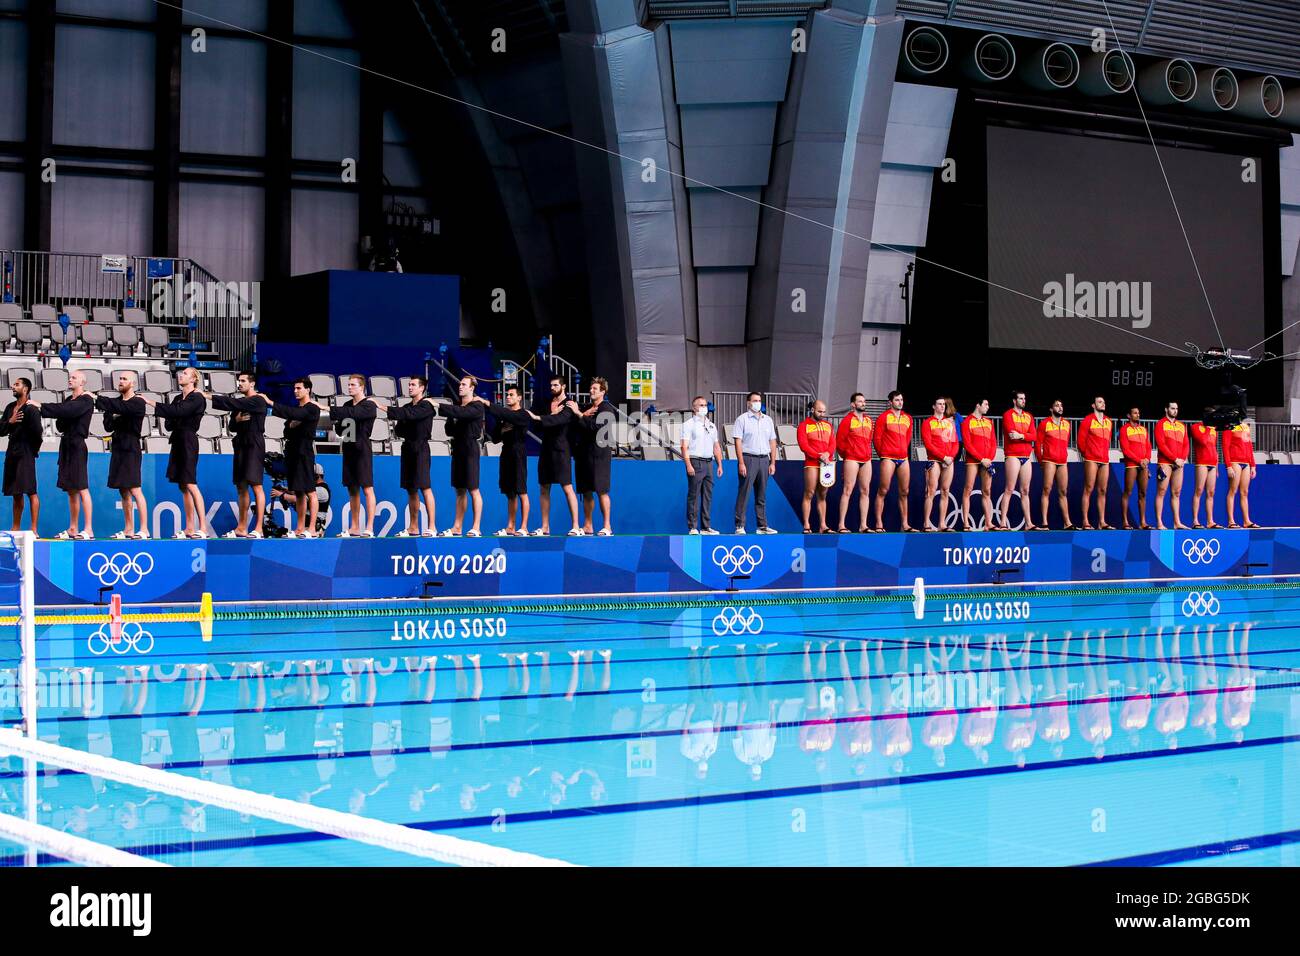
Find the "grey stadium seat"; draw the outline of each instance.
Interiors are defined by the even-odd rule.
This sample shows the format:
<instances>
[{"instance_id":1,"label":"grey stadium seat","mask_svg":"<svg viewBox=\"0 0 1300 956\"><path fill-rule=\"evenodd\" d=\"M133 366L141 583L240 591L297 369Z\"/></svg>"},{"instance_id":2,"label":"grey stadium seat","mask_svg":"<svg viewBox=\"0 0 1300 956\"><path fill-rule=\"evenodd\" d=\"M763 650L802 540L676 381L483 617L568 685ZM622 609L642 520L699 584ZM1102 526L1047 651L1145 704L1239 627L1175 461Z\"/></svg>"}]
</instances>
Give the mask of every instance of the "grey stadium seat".
<instances>
[{"instance_id":1,"label":"grey stadium seat","mask_svg":"<svg viewBox=\"0 0 1300 956\"><path fill-rule=\"evenodd\" d=\"M265 422L265 436L270 439L281 439L284 437L285 425L285 420L275 416L268 415Z\"/></svg>"},{"instance_id":2,"label":"grey stadium seat","mask_svg":"<svg viewBox=\"0 0 1300 956\"><path fill-rule=\"evenodd\" d=\"M170 342L170 333L166 327L159 325L146 325L140 329L142 342L151 356L160 357L164 355Z\"/></svg>"},{"instance_id":3,"label":"grey stadium seat","mask_svg":"<svg viewBox=\"0 0 1300 956\"><path fill-rule=\"evenodd\" d=\"M0 352L8 351L13 335L11 324L7 321L0 321Z\"/></svg>"},{"instance_id":4,"label":"grey stadium seat","mask_svg":"<svg viewBox=\"0 0 1300 956\"><path fill-rule=\"evenodd\" d=\"M68 370L63 368L45 368L40 371L40 387L53 392L62 392L68 390Z\"/></svg>"},{"instance_id":5,"label":"grey stadium seat","mask_svg":"<svg viewBox=\"0 0 1300 956\"><path fill-rule=\"evenodd\" d=\"M371 437L372 441L386 442L391 439L391 431L390 424L385 418L378 418L373 422Z\"/></svg>"},{"instance_id":6,"label":"grey stadium seat","mask_svg":"<svg viewBox=\"0 0 1300 956\"><path fill-rule=\"evenodd\" d=\"M331 397L337 394L336 381L333 375L322 373L313 373L307 376L311 383L313 393L316 397L323 398Z\"/></svg>"},{"instance_id":7,"label":"grey stadium seat","mask_svg":"<svg viewBox=\"0 0 1300 956\"><path fill-rule=\"evenodd\" d=\"M450 457L450 442L442 441L430 441L430 447L432 456L437 457Z\"/></svg>"},{"instance_id":8,"label":"grey stadium seat","mask_svg":"<svg viewBox=\"0 0 1300 956\"><path fill-rule=\"evenodd\" d=\"M99 306L93 308L91 312L91 320L96 323L104 324L113 323L120 321L117 311L113 307Z\"/></svg>"},{"instance_id":9,"label":"grey stadium seat","mask_svg":"<svg viewBox=\"0 0 1300 956\"><path fill-rule=\"evenodd\" d=\"M160 436L152 436L145 438L145 452L156 454L165 454L170 452L170 443L168 438Z\"/></svg>"},{"instance_id":10,"label":"grey stadium seat","mask_svg":"<svg viewBox=\"0 0 1300 956\"><path fill-rule=\"evenodd\" d=\"M87 320L87 311L84 306L76 305L65 305L61 311L68 316L71 325L78 326L84 324ZM57 315L55 321L57 322Z\"/></svg>"},{"instance_id":11,"label":"grey stadium seat","mask_svg":"<svg viewBox=\"0 0 1300 956\"><path fill-rule=\"evenodd\" d=\"M28 321L15 323L14 328L15 337L21 353L30 353L38 351L44 340L45 334L38 322Z\"/></svg>"},{"instance_id":12,"label":"grey stadium seat","mask_svg":"<svg viewBox=\"0 0 1300 956\"><path fill-rule=\"evenodd\" d=\"M217 439L221 437L221 425L216 417L205 415L200 419L200 423L198 431L198 437L202 439Z\"/></svg>"},{"instance_id":13,"label":"grey stadium seat","mask_svg":"<svg viewBox=\"0 0 1300 956\"><path fill-rule=\"evenodd\" d=\"M86 390L93 394L101 391L104 387L103 373L101 369L95 368L83 368L79 370L82 371L86 380Z\"/></svg>"},{"instance_id":14,"label":"grey stadium seat","mask_svg":"<svg viewBox=\"0 0 1300 956\"><path fill-rule=\"evenodd\" d=\"M118 354L128 356L132 354L140 341L140 329L134 325L119 324L108 329L113 343L117 348Z\"/></svg>"},{"instance_id":15,"label":"grey stadium seat","mask_svg":"<svg viewBox=\"0 0 1300 956\"><path fill-rule=\"evenodd\" d=\"M36 388L31 391L30 396L31 400L42 404L58 402L59 398L55 393L49 390Z\"/></svg>"},{"instance_id":16,"label":"grey stadium seat","mask_svg":"<svg viewBox=\"0 0 1300 956\"><path fill-rule=\"evenodd\" d=\"M163 395L173 390L174 386L172 374L168 369L154 369L145 370L143 377L143 384L145 389Z\"/></svg>"},{"instance_id":17,"label":"grey stadium seat","mask_svg":"<svg viewBox=\"0 0 1300 956\"><path fill-rule=\"evenodd\" d=\"M234 372L223 370L218 370L209 372L210 392L221 394L234 394L237 390L237 376Z\"/></svg>"},{"instance_id":18,"label":"grey stadium seat","mask_svg":"<svg viewBox=\"0 0 1300 956\"><path fill-rule=\"evenodd\" d=\"M391 376L382 375L378 376L373 376L370 380L370 387L371 393L377 397L391 399L395 400L398 396L397 387L397 381Z\"/></svg>"},{"instance_id":19,"label":"grey stadium seat","mask_svg":"<svg viewBox=\"0 0 1300 956\"><path fill-rule=\"evenodd\" d=\"M36 304L31 306L30 311L31 321L47 326L57 324L57 317L58 313L54 306L47 304Z\"/></svg>"},{"instance_id":20,"label":"grey stadium seat","mask_svg":"<svg viewBox=\"0 0 1300 956\"><path fill-rule=\"evenodd\" d=\"M11 322L22 321L24 314L21 305L14 303L0 303L0 320Z\"/></svg>"},{"instance_id":21,"label":"grey stadium seat","mask_svg":"<svg viewBox=\"0 0 1300 956\"><path fill-rule=\"evenodd\" d=\"M91 323L81 327L81 339L86 349L87 354L104 354L104 350L107 345L110 326L99 324Z\"/></svg>"},{"instance_id":22,"label":"grey stadium seat","mask_svg":"<svg viewBox=\"0 0 1300 956\"><path fill-rule=\"evenodd\" d=\"M123 310L123 322L127 324L139 326L147 324L147 315L144 309L140 308L128 308Z\"/></svg>"},{"instance_id":23,"label":"grey stadium seat","mask_svg":"<svg viewBox=\"0 0 1300 956\"><path fill-rule=\"evenodd\" d=\"M60 446L60 438L56 436L52 437L47 436L42 438L40 451L44 453L58 453Z\"/></svg>"}]
</instances>

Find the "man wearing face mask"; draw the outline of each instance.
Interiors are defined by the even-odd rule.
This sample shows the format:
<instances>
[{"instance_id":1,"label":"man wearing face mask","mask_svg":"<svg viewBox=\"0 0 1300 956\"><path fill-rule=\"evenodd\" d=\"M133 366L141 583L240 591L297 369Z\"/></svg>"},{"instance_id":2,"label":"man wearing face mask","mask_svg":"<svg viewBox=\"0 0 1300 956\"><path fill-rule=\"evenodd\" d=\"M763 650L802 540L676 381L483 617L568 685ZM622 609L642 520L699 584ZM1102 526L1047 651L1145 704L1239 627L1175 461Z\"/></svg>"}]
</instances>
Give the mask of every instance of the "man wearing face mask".
<instances>
[{"instance_id":1,"label":"man wearing face mask","mask_svg":"<svg viewBox=\"0 0 1300 956\"><path fill-rule=\"evenodd\" d=\"M687 510L688 534L717 535L717 531L711 528L711 501L714 476L713 468L716 461L716 476L721 479L723 472L723 456L716 425L708 419L708 402L703 396L696 396L693 402L693 415L682 427L682 456L685 463L688 483Z\"/></svg>"},{"instance_id":2,"label":"man wearing face mask","mask_svg":"<svg viewBox=\"0 0 1300 956\"><path fill-rule=\"evenodd\" d=\"M748 411L737 418L733 426L733 433L739 465L739 484L734 517L736 534L745 534L745 515L749 491L753 487L758 534L775 534L775 530L768 527L766 513L766 486L768 477L774 475L777 452L776 430L771 418L762 412L762 395L752 391L748 396Z\"/></svg>"}]
</instances>

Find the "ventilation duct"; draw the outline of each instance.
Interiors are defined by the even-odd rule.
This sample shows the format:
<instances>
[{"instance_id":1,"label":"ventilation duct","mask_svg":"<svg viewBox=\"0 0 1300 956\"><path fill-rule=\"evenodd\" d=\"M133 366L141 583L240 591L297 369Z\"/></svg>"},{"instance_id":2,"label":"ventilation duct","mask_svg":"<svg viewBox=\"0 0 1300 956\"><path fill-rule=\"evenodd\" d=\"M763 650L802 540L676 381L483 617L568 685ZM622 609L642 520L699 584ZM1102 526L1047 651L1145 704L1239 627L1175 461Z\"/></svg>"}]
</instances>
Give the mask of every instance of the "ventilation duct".
<instances>
[{"instance_id":1,"label":"ventilation duct","mask_svg":"<svg viewBox=\"0 0 1300 956\"><path fill-rule=\"evenodd\" d=\"M930 76L940 71L947 64L949 56L949 47L947 39L942 32L927 26L922 26L911 31L905 39L903 46L904 62L908 71L917 76Z\"/></svg>"},{"instance_id":2,"label":"ventilation duct","mask_svg":"<svg viewBox=\"0 0 1300 956\"><path fill-rule=\"evenodd\" d=\"M1240 96L1237 109L1239 113L1252 118L1262 120L1275 120L1282 117L1286 106L1286 98L1281 83L1271 75L1251 77L1240 84Z\"/></svg>"},{"instance_id":3,"label":"ventilation duct","mask_svg":"<svg viewBox=\"0 0 1300 956\"><path fill-rule=\"evenodd\" d=\"M996 34L986 34L977 41L972 50L971 56L966 65L965 71L968 76L978 81L987 82L997 82L1007 79L1015 71L1016 63L1015 49L1006 37Z\"/></svg>"},{"instance_id":4,"label":"ventilation duct","mask_svg":"<svg viewBox=\"0 0 1300 956\"><path fill-rule=\"evenodd\" d=\"M1198 90L1197 74L1192 64L1183 59L1175 58L1156 62L1144 69L1139 78L1139 90L1143 100L1153 105L1187 104L1193 100Z\"/></svg>"},{"instance_id":5,"label":"ventilation duct","mask_svg":"<svg viewBox=\"0 0 1300 956\"><path fill-rule=\"evenodd\" d=\"M1083 60L1078 86L1081 91L1093 96L1103 96L1127 93L1133 88L1135 74L1135 68L1132 58L1122 50L1112 49L1102 53L1092 53Z\"/></svg>"},{"instance_id":6,"label":"ventilation duct","mask_svg":"<svg viewBox=\"0 0 1300 956\"><path fill-rule=\"evenodd\" d=\"M1061 42L1054 42L1037 48L1032 55L1026 57L1020 69L1020 78L1029 85L1037 89L1049 91L1065 90L1073 86L1079 79L1081 66L1078 54L1072 46Z\"/></svg>"}]
</instances>

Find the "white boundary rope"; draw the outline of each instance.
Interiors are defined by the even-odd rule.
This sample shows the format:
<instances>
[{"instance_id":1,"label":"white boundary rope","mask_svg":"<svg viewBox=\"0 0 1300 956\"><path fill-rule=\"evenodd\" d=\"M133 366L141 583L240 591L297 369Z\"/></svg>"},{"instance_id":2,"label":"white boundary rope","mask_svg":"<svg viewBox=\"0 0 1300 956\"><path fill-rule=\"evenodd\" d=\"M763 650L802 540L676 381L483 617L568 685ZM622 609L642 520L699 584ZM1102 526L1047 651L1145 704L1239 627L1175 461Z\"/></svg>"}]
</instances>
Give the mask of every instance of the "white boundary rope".
<instances>
[{"instance_id":1,"label":"white boundary rope","mask_svg":"<svg viewBox=\"0 0 1300 956\"><path fill-rule=\"evenodd\" d=\"M140 788L160 792L301 828L445 863L464 866L545 867L574 865L563 861L438 834L207 781L26 738L13 730L0 729L0 749L73 771L104 777Z\"/></svg>"},{"instance_id":2,"label":"white boundary rope","mask_svg":"<svg viewBox=\"0 0 1300 956\"><path fill-rule=\"evenodd\" d=\"M0 814L0 836L10 841L35 847L67 861L84 866L109 867L170 867L167 863L140 856L83 838L4 814Z\"/></svg>"}]
</instances>

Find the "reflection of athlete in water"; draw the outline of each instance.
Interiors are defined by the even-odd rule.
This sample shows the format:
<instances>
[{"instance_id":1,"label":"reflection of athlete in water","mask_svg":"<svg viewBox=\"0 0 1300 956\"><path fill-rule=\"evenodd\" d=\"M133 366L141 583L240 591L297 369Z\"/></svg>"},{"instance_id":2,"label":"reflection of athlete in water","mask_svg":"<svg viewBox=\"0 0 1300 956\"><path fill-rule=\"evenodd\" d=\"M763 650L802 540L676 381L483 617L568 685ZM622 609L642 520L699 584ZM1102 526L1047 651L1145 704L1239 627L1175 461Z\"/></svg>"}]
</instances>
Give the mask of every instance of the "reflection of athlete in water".
<instances>
[{"instance_id":1,"label":"reflection of athlete in water","mask_svg":"<svg viewBox=\"0 0 1300 956\"><path fill-rule=\"evenodd\" d=\"M1126 628L1121 640L1121 655L1124 659L1124 693L1119 715L1120 730L1129 733L1132 749L1136 751L1141 732L1149 725L1153 702L1151 694L1152 681L1146 649L1146 628L1142 627L1138 640L1137 658L1130 654L1130 633Z\"/></svg>"},{"instance_id":2,"label":"reflection of athlete in water","mask_svg":"<svg viewBox=\"0 0 1300 956\"><path fill-rule=\"evenodd\" d=\"M836 696L833 687L826 683L826 656L827 642L821 642L815 677L811 657L811 641L805 641L802 659L802 671L805 691L803 716L799 728L799 747L806 753L814 755L814 766L819 773L826 768L825 753L831 749L836 734L835 711Z\"/></svg>"},{"instance_id":3,"label":"reflection of athlete in water","mask_svg":"<svg viewBox=\"0 0 1300 956\"><path fill-rule=\"evenodd\" d=\"M854 675L850 662L846 641L840 641L838 653L845 704L845 712L842 730L839 734L841 749L848 758L854 762L855 773L864 773L866 769L865 757L873 750L873 722L871 718L873 699L869 647L867 641L858 641L858 675Z\"/></svg>"},{"instance_id":4,"label":"reflection of athlete in water","mask_svg":"<svg viewBox=\"0 0 1300 956\"><path fill-rule=\"evenodd\" d=\"M1004 746L1011 755L1017 766L1024 767L1026 760L1026 751L1033 743L1037 729L1035 715L1032 707L1033 683L1029 667L1032 654L1032 637L1027 637L1018 655L1022 670L1017 674L1005 635L1000 635L999 645L1003 671L1007 684L1007 713L1008 719L1004 735Z\"/></svg>"},{"instance_id":5,"label":"reflection of athlete in water","mask_svg":"<svg viewBox=\"0 0 1300 956\"><path fill-rule=\"evenodd\" d=\"M1237 743L1245 739L1245 729L1250 722L1256 695L1256 679L1249 661L1249 636L1254 623L1247 622L1242 624L1239 642L1235 622L1229 625L1227 648L1227 656L1230 667L1226 680L1223 697L1223 723Z\"/></svg>"},{"instance_id":6,"label":"reflection of athlete in water","mask_svg":"<svg viewBox=\"0 0 1300 956\"><path fill-rule=\"evenodd\" d=\"M947 648L946 637L940 637L940 646L937 654L932 651L930 639L926 638L925 655L925 667L928 687L936 688L932 694L928 692L924 701L924 709L930 712L924 721L921 728L922 743L932 750L936 766L943 767L946 762L946 748L954 742L959 724L959 718L955 697L955 682L948 670L948 664L957 652L957 647Z\"/></svg>"},{"instance_id":7,"label":"reflection of athlete in water","mask_svg":"<svg viewBox=\"0 0 1300 956\"><path fill-rule=\"evenodd\" d=\"M1084 651L1084 700L1079 707L1077 720L1081 738L1092 747L1094 756L1098 759L1104 758L1106 744L1113 734L1113 725L1110 709L1108 660L1106 654L1106 630L1097 635L1095 652L1089 646L1090 631L1085 631L1082 639Z\"/></svg>"},{"instance_id":8,"label":"reflection of athlete in water","mask_svg":"<svg viewBox=\"0 0 1300 956\"><path fill-rule=\"evenodd\" d=\"M1196 624L1193 628L1193 702L1189 720L1190 726L1202 729L1208 739L1213 742L1217 735L1218 696L1217 677L1213 645L1215 624L1208 624L1205 631L1205 648L1203 656L1201 641L1201 626Z\"/></svg>"},{"instance_id":9,"label":"reflection of athlete in water","mask_svg":"<svg viewBox=\"0 0 1300 956\"><path fill-rule=\"evenodd\" d=\"M689 648L687 664L689 699L683 724L679 752L694 765L696 778L704 780L708 772L708 762L716 751L719 743L719 731L723 716L723 704L715 700L712 681L712 665L711 656L714 646L708 646L701 655L696 647Z\"/></svg>"},{"instance_id":10,"label":"reflection of athlete in water","mask_svg":"<svg viewBox=\"0 0 1300 956\"><path fill-rule=\"evenodd\" d=\"M764 763L773 757L776 741L777 701L771 698L766 675L767 652L777 644L758 644L753 676L750 671L746 644L737 644L736 649L737 682L741 689L741 695L738 703L737 722L733 737L733 752L737 759L747 767L751 780L758 781L761 777Z\"/></svg>"},{"instance_id":11,"label":"reflection of athlete in water","mask_svg":"<svg viewBox=\"0 0 1300 956\"><path fill-rule=\"evenodd\" d=\"M998 706L995 692L988 679L992 652L991 644L985 647L982 657L983 680L974 679L969 637L963 637L963 670L967 673L967 687L987 688L987 692L981 690L974 701L967 700L968 709L962 729L962 741L969 748L980 763L987 764L989 759L988 748L994 739L998 717Z\"/></svg>"},{"instance_id":12,"label":"reflection of athlete in water","mask_svg":"<svg viewBox=\"0 0 1300 956\"><path fill-rule=\"evenodd\" d=\"M1168 739L1169 750L1176 749L1178 745L1177 734L1187 726L1189 702L1185 688L1185 681L1180 652L1180 638L1183 627L1179 625L1174 628L1170 655L1166 658L1163 635L1163 627L1159 628L1156 635L1156 651L1160 676L1159 692L1160 698L1156 713L1156 730Z\"/></svg>"},{"instance_id":13,"label":"reflection of athlete in water","mask_svg":"<svg viewBox=\"0 0 1300 956\"><path fill-rule=\"evenodd\" d=\"M1041 644L1041 660L1042 692L1035 705L1039 737L1049 748L1056 759L1062 756L1064 743L1071 735L1068 695L1070 683L1068 668L1069 659L1069 649L1072 633L1067 630L1063 635L1060 649L1054 663L1051 657L1048 634L1043 633Z\"/></svg>"},{"instance_id":14,"label":"reflection of athlete in water","mask_svg":"<svg viewBox=\"0 0 1300 956\"><path fill-rule=\"evenodd\" d=\"M912 751L913 743L911 724L908 714L910 699L908 691L909 673L909 639L903 638L900 644L896 669L890 680L891 687L879 696L883 698L882 714L876 722L877 742L876 749L879 754L890 762L890 769L896 773L903 773L904 759ZM882 648L882 644L878 641L876 667L883 683L886 671Z\"/></svg>"}]
</instances>

